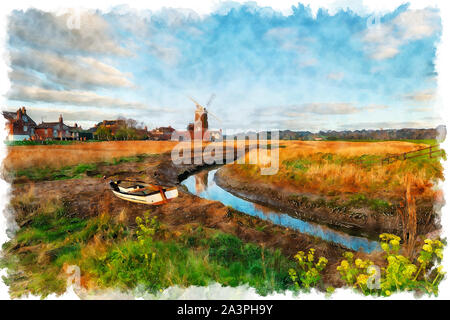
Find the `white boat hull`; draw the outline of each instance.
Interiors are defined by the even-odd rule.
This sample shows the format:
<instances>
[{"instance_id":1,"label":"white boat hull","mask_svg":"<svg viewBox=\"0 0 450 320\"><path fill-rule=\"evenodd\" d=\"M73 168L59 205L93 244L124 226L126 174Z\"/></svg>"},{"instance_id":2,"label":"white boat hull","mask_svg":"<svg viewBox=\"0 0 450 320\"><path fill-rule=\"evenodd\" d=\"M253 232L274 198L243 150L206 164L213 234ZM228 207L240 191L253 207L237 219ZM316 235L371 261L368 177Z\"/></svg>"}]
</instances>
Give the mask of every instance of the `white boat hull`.
<instances>
[{"instance_id":1,"label":"white boat hull","mask_svg":"<svg viewBox=\"0 0 450 320\"><path fill-rule=\"evenodd\" d=\"M147 195L136 195L132 194L133 188L127 188L119 187L119 191L113 190L114 195L121 199L137 203L155 205L166 203L167 201L178 197L178 191L176 187L165 189L164 194L165 200L161 192L157 192Z\"/></svg>"}]
</instances>

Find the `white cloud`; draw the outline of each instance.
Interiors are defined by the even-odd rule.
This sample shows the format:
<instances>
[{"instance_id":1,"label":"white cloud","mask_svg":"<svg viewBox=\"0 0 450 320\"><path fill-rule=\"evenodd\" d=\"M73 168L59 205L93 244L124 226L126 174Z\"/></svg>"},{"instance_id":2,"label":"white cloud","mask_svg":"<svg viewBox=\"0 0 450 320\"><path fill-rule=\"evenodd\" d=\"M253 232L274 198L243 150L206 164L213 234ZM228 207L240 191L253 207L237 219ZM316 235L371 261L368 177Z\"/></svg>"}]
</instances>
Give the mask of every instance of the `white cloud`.
<instances>
[{"instance_id":1,"label":"white cloud","mask_svg":"<svg viewBox=\"0 0 450 320\"><path fill-rule=\"evenodd\" d=\"M280 47L285 50L289 50L301 52L305 52L307 48L306 43L313 41L313 39L311 38L300 37L297 29L290 27L276 27L267 31L264 35L266 39L273 40L279 43Z\"/></svg>"},{"instance_id":2,"label":"white cloud","mask_svg":"<svg viewBox=\"0 0 450 320\"><path fill-rule=\"evenodd\" d=\"M384 110L389 108L389 106L383 105L379 105L372 104L365 106L361 107L361 110L365 110L371 112L373 112L379 110Z\"/></svg>"},{"instance_id":3,"label":"white cloud","mask_svg":"<svg viewBox=\"0 0 450 320\"><path fill-rule=\"evenodd\" d=\"M427 119L430 121L414 121L392 122L370 122L348 123L342 124L338 126L338 130L344 130L377 129L393 129L414 128L418 129L429 128L434 128L440 124L440 119L436 118L434 119Z\"/></svg>"},{"instance_id":4,"label":"white cloud","mask_svg":"<svg viewBox=\"0 0 450 320\"><path fill-rule=\"evenodd\" d=\"M22 11L14 11L11 15L9 21L9 31L12 41L20 41L22 45L26 45L35 48L37 47L42 50L56 50L59 52L71 52L94 53L125 56L130 55L130 52L121 46L117 40L109 24L99 15L93 12L85 11L80 12L80 28L69 28L67 23L69 19L73 18L72 13L67 13L61 15L30 9L24 12Z\"/></svg>"},{"instance_id":5,"label":"white cloud","mask_svg":"<svg viewBox=\"0 0 450 320\"><path fill-rule=\"evenodd\" d=\"M143 103L135 102L130 102L117 98L113 98L99 95L93 92L87 91L63 91L53 90L32 86L15 86L8 95L8 98L12 100L33 102L37 101L41 102L58 103L67 105L90 106L116 108L141 109L152 109Z\"/></svg>"},{"instance_id":6,"label":"white cloud","mask_svg":"<svg viewBox=\"0 0 450 320\"><path fill-rule=\"evenodd\" d=\"M436 10L430 9L424 9L420 10L408 10L401 13L392 20L385 23L371 26L362 34L362 40L365 44L365 49L372 59L381 60L391 58L395 56L400 52L399 48L403 45L410 41L422 39L431 36L440 29L440 19Z\"/></svg>"},{"instance_id":7,"label":"white cloud","mask_svg":"<svg viewBox=\"0 0 450 320\"><path fill-rule=\"evenodd\" d=\"M421 103L433 101L435 98L435 91L433 90L421 90L423 91L419 91L415 92L405 95L405 99L416 102Z\"/></svg>"},{"instance_id":8,"label":"white cloud","mask_svg":"<svg viewBox=\"0 0 450 320\"><path fill-rule=\"evenodd\" d=\"M349 114L358 112L358 110L355 106L350 103L309 103L311 104L306 104L299 106L298 110L302 112L318 114L325 115L329 115L331 114L336 115Z\"/></svg>"},{"instance_id":9,"label":"white cloud","mask_svg":"<svg viewBox=\"0 0 450 320\"><path fill-rule=\"evenodd\" d=\"M84 57L82 56L73 58L60 56L55 54L28 49L23 49L19 51L15 50L11 52L11 64L13 69L20 68L22 73L31 70L44 74L46 79L52 82L56 85L61 85L67 88L84 88L107 87L130 87L134 84L127 78L131 76L124 74L117 69L98 60L91 57Z\"/></svg>"},{"instance_id":10,"label":"white cloud","mask_svg":"<svg viewBox=\"0 0 450 320\"><path fill-rule=\"evenodd\" d=\"M341 72L337 72L335 73L330 73L327 75L327 79L338 81L342 80L344 78L344 74Z\"/></svg>"},{"instance_id":11,"label":"white cloud","mask_svg":"<svg viewBox=\"0 0 450 320\"><path fill-rule=\"evenodd\" d=\"M399 50L394 46L384 45L380 45L380 46L376 48L377 49L373 51L371 57L376 60L381 60L391 58L395 56L399 53Z\"/></svg>"}]
</instances>

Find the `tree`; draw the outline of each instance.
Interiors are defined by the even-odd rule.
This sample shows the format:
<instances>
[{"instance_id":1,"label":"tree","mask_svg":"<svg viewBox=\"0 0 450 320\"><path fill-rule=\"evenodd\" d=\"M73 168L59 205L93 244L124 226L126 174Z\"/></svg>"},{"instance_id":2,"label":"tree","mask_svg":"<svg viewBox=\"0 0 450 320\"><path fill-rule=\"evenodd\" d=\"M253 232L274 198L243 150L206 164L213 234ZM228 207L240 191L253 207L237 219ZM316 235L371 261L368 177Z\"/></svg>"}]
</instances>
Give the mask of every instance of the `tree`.
<instances>
[{"instance_id":1,"label":"tree","mask_svg":"<svg viewBox=\"0 0 450 320\"><path fill-rule=\"evenodd\" d=\"M112 136L111 131L111 130L103 125L100 125L97 129L94 135L100 140L110 140Z\"/></svg>"}]
</instances>

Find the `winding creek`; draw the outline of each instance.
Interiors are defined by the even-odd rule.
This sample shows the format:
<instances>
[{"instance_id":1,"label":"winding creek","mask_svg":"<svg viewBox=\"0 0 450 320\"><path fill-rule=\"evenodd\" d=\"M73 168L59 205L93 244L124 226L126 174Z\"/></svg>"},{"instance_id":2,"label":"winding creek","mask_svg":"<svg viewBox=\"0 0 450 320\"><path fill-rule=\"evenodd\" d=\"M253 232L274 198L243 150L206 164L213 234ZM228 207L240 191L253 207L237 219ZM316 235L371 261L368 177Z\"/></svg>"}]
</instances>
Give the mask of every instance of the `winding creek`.
<instances>
[{"instance_id":1,"label":"winding creek","mask_svg":"<svg viewBox=\"0 0 450 320\"><path fill-rule=\"evenodd\" d=\"M222 202L222 203L246 214L270 221L274 224L289 228L296 231L320 238L324 240L338 244L350 249L357 251L361 250L367 253L380 249L378 242L367 239L362 237L352 236L340 231L318 224L291 217L289 215L235 196L217 185L214 180L214 176L218 168L211 170L204 170L190 176L181 182L192 193L203 198Z\"/></svg>"}]
</instances>

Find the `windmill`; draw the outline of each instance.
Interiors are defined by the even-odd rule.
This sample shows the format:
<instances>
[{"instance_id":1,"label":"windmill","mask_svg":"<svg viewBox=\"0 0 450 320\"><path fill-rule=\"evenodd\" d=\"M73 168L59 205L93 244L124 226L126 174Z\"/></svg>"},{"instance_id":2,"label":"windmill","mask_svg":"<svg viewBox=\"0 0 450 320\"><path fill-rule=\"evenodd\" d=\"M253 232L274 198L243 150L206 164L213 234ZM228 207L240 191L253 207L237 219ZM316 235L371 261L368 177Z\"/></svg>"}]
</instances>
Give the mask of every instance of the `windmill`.
<instances>
[{"instance_id":1,"label":"windmill","mask_svg":"<svg viewBox=\"0 0 450 320\"><path fill-rule=\"evenodd\" d=\"M187 130L192 131L191 135L193 135L194 130L198 131L202 130L202 136L203 138L206 131L207 131L209 126L208 121L208 114L209 114L216 119L221 123L221 120L211 112L206 109L207 106L209 108L211 104L215 97L215 94L212 94L205 107L196 101L196 100L191 97L188 98L196 105L194 121L194 124L190 123Z\"/></svg>"}]
</instances>

